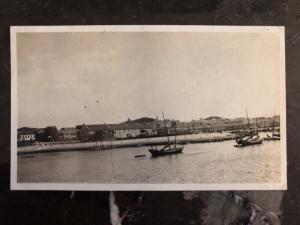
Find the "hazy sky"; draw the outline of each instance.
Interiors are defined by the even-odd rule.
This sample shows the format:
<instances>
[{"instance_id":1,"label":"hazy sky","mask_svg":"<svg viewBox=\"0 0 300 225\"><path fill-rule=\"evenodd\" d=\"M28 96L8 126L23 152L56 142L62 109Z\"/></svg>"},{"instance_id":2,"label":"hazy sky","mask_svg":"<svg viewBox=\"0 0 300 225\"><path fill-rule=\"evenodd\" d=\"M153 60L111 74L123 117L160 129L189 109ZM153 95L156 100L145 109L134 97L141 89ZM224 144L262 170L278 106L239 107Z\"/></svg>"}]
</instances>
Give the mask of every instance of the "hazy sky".
<instances>
[{"instance_id":1,"label":"hazy sky","mask_svg":"<svg viewBox=\"0 0 300 225\"><path fill-rule=\"evenodd\" d=\"M129 117L133 119L146 116L161 118L161 111L163 108L166 117L187 121L214 115L231 118L244 116L247 108L250 117L261 116L272 116L274 110L278 115L280 111L280 77L279 34L271 33L165 33L142 33L78 32L76 33L17 33L18 98L18 127L24 126L43 127L48 125L67 126L73 126L77 124L106 123L122 122Z\"/></svg>"}]
</instances>

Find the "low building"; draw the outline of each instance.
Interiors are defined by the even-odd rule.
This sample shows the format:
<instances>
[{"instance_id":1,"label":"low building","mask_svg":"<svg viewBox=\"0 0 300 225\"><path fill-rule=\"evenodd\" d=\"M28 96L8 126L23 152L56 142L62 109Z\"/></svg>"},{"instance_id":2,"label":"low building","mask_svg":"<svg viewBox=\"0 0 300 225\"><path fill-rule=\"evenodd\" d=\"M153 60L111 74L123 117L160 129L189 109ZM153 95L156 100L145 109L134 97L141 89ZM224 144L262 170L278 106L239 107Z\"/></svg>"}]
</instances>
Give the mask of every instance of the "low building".
<instances>
[{"instance_id":1,"label":"low building","mask_svg":"<svg viewBox=\"0 0 300 225\"><path fill-rule=\"evenodd\" d=\"M77 136L78 130L76 128L70 127L68 128L62 128L59 133L60 133L63 141L73 141L78 140L78 134Z\"/></svg>"},{"instance_id":2,"label":"low building","mask_svg":"<svg viewBox=\"0 0 300 225\"><path fill-rule=\"evenodd\" d=\"M84 141L91 140L89 141L98 140L104 140L121 139L132 138L145 137L154 136L156 133L155 128L154 130L153 124L144 123L130 122L124 122L126 123L114 124L101 124L85 125L75 126L78 130L78 139L82 141Z\"/></svg>"},{"instance_id":3,"label":"low building","mask_svg":"<svg viewBox=\"0 0 300 225\"><path fill-rule=\"evenodd\" d=\"M78 130L77 135L79 140L82 141L86 141L91 140L89 141L106 140L110 140L114 138L113 131L105 124L97 124L87 125L83 124L83 125L76 126L77 131Z\"/></svg>"},{"instance_id":4,"label":"low building","mask_svg":"<svg viewBox=\"0 0 300 225\"><path fill-rule=\"evenodd\" d=\"M110 127L106 124L97 124L93 125L87 125L89 132L89 139L92 140L110 140L114 138L113 132Z\"/></svg>"},{"instance_id":5,"label":"low building","mask_svg":"<svg viewBox=\"0 0 300 225\"><path fill-rule=\"evenodd\" d=\"M17 141L20 142L33 142L37 139L36 138L35 134L34 129L27 127L22 127L17 130Z\"/></svg>"},{"instance_id":6,"label":"low building","mask_svg":"<svg viewBox=\"0 0 300 225\"><path fill-rule=\"evenodd\" d=\"M23 142L31 142L35 141L35 134L32 132L21 132L23 133L18 133L18 141Z\"/></svg>"},{"instance_id":7,"label":"low building","mask_svg":"<svg viewBox=\"0 0 300 225\"><path fill-rule=\"evenodd\" d=\"M45 128L37 128L34 130L35 134L36 141L37 141L41 142L45 140L44 134L45 130Z\"/></svg>"},{"instance_id":8,"label":"low building","mask_svg":"<svg viewBox=\"0 0 300 225\"><path fill-rule=\"evenodd\" d=\"M89 129L87 125L83 124L84 125L80 125L76 126L76 128L78 131L77 136L78 134L78 139L83 142L86 141L88 141L90 136L89 133Z\"/></svg>"},{"instance_id":9,"label":"low building","mask_svg":"<svg viewBox=\"0 0 300 225\"><path fill-rule=\"evenodd\" d=\"M121 124L107 124L107 127L112 131L114 138L119 139L131 138L131 137L135 136L135 131L129 132L128 126L127 126L123 123L119 123Z\"/></svg>"},{"instance_id":10,"label":"low building","mask_svg":"<svg viewBox=\"0 0 300 225\"><path fill-rule=\"evenodd\" d=\"M155 132L152 126L146 123L128 122L124 123L118 124L110 124L106 125L114 132L114 137L117 139L136 138L139 137L147 137L152 136L156 133Z\"/></svg>"},{"instance_id":11,"label":"low building","mask_svg":"<svg viewBox=\"0 0 300 225\"><path fill-rule=\"evenodd\" d=\"M46 142L51 141L51 142L53 141L57 141L59 140L59 136L58 131L56 126L47 126L44 130L44 141L48 141Z\"/></svg>"}]
</instances>

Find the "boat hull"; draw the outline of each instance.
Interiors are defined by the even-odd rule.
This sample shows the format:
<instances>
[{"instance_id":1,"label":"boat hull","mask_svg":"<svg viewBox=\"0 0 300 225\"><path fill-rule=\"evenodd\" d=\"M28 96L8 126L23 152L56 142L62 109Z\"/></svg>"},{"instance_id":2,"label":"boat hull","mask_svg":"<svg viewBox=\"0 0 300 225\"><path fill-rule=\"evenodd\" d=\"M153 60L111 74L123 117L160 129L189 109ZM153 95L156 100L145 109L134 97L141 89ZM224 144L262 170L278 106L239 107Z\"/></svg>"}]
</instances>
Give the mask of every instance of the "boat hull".
<instances>
[{"instance_id":1,"label":"boat hull","mask_svg":"<svg viewBox=\"0 0 300 225\"><path fill-rule=\"evenodd\" d=\"M182 153L183 149L183 146L177 146L174 148L163 150L149 149L150 154L151 152L152 157L156 157L169 155L174 154L178 154Z\"/></svg>"},{"instance_id":2,"label":"boat hull","mask_svg":"<svg viewBox=\"0 0 300 225\"><path fill-rule=\"evenodd\" d=\"M280 140L280 136L274 136L276 135L272 136L267 135L266 139L265 137L264 140L269 141L276 140Z\"/></svg>"},{"instance_id":3,"label":"boat hull","mask_svg":"<svg viewBox=\"0 0 300 225\"><path fill-rule=\"evenodd\" d=\"M262 144L264 139L258 136L252 136L248 137L240 138L236 140L237 144L237 145L234 146L236 147L240 147L252 145Z\"/></svg>"}]
</instances>

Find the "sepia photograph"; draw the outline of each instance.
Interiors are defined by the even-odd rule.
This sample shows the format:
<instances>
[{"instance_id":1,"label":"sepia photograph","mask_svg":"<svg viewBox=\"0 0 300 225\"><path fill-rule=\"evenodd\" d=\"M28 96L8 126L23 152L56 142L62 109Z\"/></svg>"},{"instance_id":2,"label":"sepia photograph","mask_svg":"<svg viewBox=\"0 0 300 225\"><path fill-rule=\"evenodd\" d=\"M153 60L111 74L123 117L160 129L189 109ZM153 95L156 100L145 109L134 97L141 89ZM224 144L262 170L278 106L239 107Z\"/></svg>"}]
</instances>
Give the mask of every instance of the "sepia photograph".
<instances>
[{"instance_id":1,"label":"sepia photograph","mask_svg":"<svg viewBox=\"0 0 300 225\"><path fill-rule=\"evenodd\" d=\"M41 26L13 26L11 33L11 189L18 190L283 190L287 189L286 166L286 112L284 27L267 26Z\"/></svg>"}]
</instances>

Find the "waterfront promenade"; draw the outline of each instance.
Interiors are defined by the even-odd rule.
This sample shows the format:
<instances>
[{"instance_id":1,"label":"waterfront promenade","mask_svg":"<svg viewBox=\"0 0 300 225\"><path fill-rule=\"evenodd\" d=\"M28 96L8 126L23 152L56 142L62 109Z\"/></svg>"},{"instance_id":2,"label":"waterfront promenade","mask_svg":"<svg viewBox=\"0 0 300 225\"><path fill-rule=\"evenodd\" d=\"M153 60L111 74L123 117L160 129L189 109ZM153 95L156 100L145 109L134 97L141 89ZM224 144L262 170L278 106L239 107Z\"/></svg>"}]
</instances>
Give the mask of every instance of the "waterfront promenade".
<instances>
[{"instance_id":1,"label":"waterfront promenade","mask_svg":"<svg viewBox=\"0 0 300 225\"><path fill-rule=\"evenodd\" d=\"M135 147L157 145L161 144L165 144L169 141L167 137L153 137L149 138L130 139L120 140L104 141L82 142L74 142L64 143L48 142L44 142L36 143L30 146L18 147L17 151L19 155L22 154L41 153L45 152L62 151L88 150L102 150L118 148L129 147ZM180 135L176 137L176 141L183 143L195 143L216 142L220 141L231 140L235 138L235 135L228 133L222 132L224 133L205 133L184 135ZM170 142L175 142L175 136L169 136Z\"/></svg>"}]
</instances>

